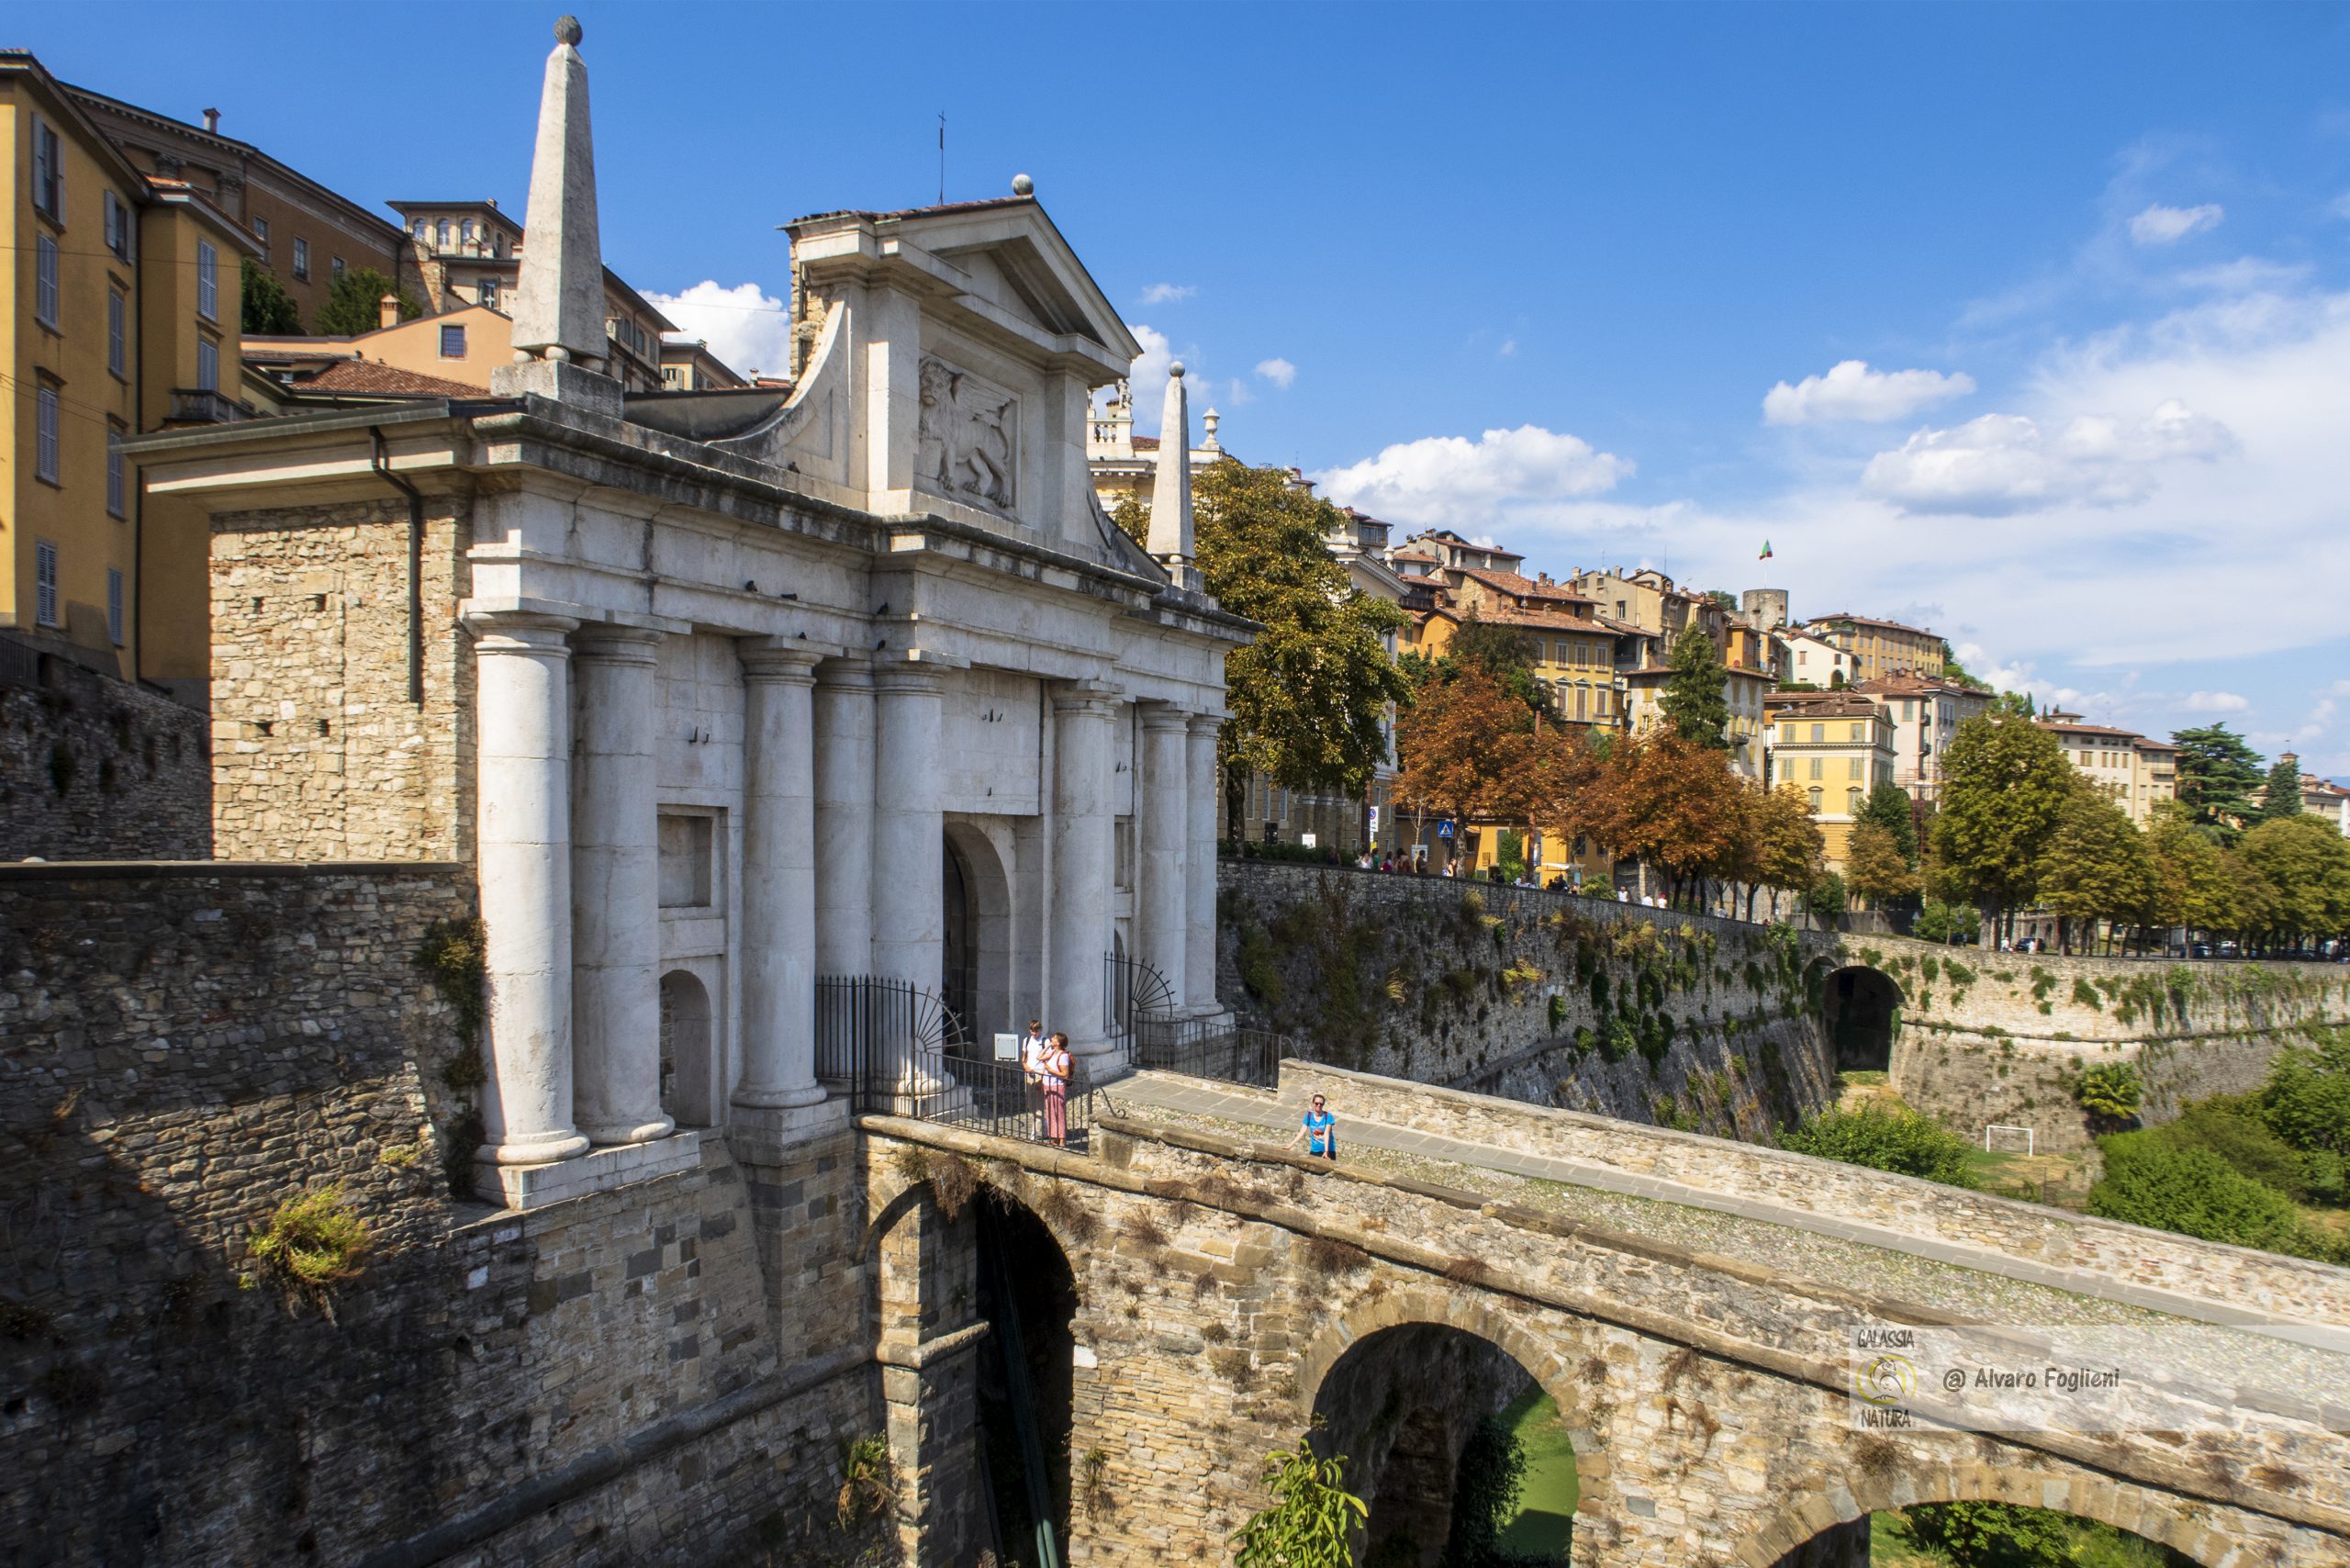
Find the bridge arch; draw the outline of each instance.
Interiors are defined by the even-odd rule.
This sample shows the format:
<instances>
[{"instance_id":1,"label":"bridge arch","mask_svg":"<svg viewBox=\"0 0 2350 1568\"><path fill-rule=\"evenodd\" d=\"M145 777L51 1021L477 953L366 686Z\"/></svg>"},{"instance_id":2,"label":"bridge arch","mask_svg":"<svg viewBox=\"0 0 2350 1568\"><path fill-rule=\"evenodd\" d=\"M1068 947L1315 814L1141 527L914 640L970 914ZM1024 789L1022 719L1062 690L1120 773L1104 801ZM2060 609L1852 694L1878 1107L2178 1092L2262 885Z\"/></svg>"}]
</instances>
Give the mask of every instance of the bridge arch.
<instances>
[{"instance_id":1,"label":"bridge arch","mask_svg":"<svg viewBox=\"0 0 2350 1568\"><path fill-rule=\"evenodd\" d=\"M1482 1417L1497 1413L1528 1384L1550 1397L1572 1448L1577 1516L1591 1512L1606 1471L1589 1427L1590 1389L1561 1348L1561 1336L1523 1324L1478 1291L1406 1287L1357 1304L1326 1322L1301 1358L1294 1387L1300 1418L1316 1430L1316 1448L1349 1456L1348 1485L1371 1506L1364 1544L1376 1562L1434 1564L1447 1545L1460 1468ZM1562 1562L1566 1519L1560 1518L1556 1528Z\"/></svg>"},{"instance_id":2,"label":"bridge arch","mask_svg":"<svg viewBox=\"0 0 2350 1568\"><path fill-rule=\"evenodd\" d=\"M2156 1491L2084 1472L2061 1473L1986 1463L1952 1464L1904 1455L1897 1463L1872 1473L1856 1468L1838 1477L1841 1486L1791 1502L1740 1545L1736 1561L1746 1568L1784 1568L1807 1562L1806 1549L1832 1533L1864 1522L1872 1514L1916 1505L1952 1502L1994 1502L2039 1507L2113 1527L2165 1547L2210 1568L2247 1543L2193 1518L2189 1506Z\"/></svg>"},{"instance_id":3,"label":"bridge arch","mask_svg":"<svg viewBox=\"0 0 2350 1568\"><path fill-rule=\"evenodd\" d=\"M1822 979L1818 998L1821 1028L1831 1067L1837 1071L1889 1070L1900 1010L1907 1005L1906 994L1893 978L1874 966L1855 962L1827 969Z\"/></svg>"}]
</instances>

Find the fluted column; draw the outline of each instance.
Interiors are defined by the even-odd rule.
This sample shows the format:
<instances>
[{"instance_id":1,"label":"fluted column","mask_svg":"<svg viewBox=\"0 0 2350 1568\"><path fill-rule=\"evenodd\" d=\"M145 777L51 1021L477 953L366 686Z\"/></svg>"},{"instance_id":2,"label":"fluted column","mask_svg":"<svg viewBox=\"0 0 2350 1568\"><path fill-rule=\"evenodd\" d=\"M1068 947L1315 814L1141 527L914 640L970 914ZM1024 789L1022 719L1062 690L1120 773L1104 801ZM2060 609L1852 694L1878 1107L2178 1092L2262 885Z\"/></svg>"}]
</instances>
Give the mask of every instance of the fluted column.
<instances>
[{"instance_id":1,"label":"fluted column","mask_svg":"<svg viewBox=\"0 0 2350 1568\"><path fill-rule=\"evenodd\" d=\"M938 801L942 677L935 666L896 662L875 668L875 768L871 887L873 969L878 974L909 980L923 991L936 991L942 983L944 957L943 817Z\"/></svg>"},{"instance_id":2,"label":"fluted column","mask_svg":"<svg viewBox=\"0 0 2350 1568\"><path fill-rule=\"evenodd\" d=\"M1218 718L1195 716L1189 722L1186 851L1190 861L1185 889L1187 951L1183 995L1186 1012L1197 1016L1220 1011L1215 987L1216 833Z\"/></svg>"},{"instance_id":3,"label":"fluted column","mask_svg":"<svg viewBox=\"0 0 2350 1568\"><path fill-rule=\"evenodd\" d=\"M1136 803L1137 851L1137 952L1141 959L1158 971L1170 987L1170 1003L1180 1009L1186 1002L1189 912L1186 896L1188 870L1188 722L1185 713L1156 701L1140 706L1142 767Z\"/></svg>"},{"instance_id":4,"label":"fluted column","mask_svg":"<svg viewBox=\"0 0 2350 1568\"><path fill-rule=\"evenodd\" d=\"M1113 841L1110 792L1113 707L1113 689L1098 682L1079 680L1055 688L1051 700L1055 722L1053 872L1049 891L1052 939L1050 987L1046 1028L1067 1031L1076 1056L1099 1057L1108 1050L1104 1015L1104 958L1112 945L1111 916Z\"/></svg>"},{"instance_id":5,"label":"fluted column","mask_svg":"<svg viewBox=\"0 0 2350 1568\"><path fill-rule=\"evenodd\" d=\"M826 660L818 666L813 696L815 879L815 963L819 976L857 977L872 970L875 778L875 699L872 668L862 655Z\"/></svg>"},{"instance_id":6,"label":"fluted column","mask_svg":"<svg viewBox=\"0 0 2350 1568\"><path fill-rule=\"evenodd\" d=\"M675 1126L659 1103L659 924L657 783L654 749L658 632L600 625L584 628L573 639L577 723L573 763L572 913L574 971L573 1045L576 1110L580 1129L596 1145L621 1145L663 1137Z\"/></svg>"},{"instance_id":7,"label":"fluted column","mask_svg":"<svg viewBox=\"0 0 2350 1568\"><path fill-rule=\"evenodd\" d=\"M742 869L744 1065L733 1104L758 1110L816 1104L825 1097L814 1073L814 981L816 971L816 901L813 730L811 696L820 654L803 643L745 642L738 645L745 680L744 818Z\"/></svg>"},{"instance_id":8,"label":"fluted column","mask_svg":"<svg viewBox=\"0 0 2350 1568\"><path fill-rule=\"evenodd\" d=\"M571 1042L570 757L567 633L576 622L550 615L504 614L469 617L476 656L477 857L480 905L486 931L487 1080L481 1098L486 1137L480 1157L508 1166L567 1159L588 1148L573 1126Z\"/></svg>"}]
</instances>

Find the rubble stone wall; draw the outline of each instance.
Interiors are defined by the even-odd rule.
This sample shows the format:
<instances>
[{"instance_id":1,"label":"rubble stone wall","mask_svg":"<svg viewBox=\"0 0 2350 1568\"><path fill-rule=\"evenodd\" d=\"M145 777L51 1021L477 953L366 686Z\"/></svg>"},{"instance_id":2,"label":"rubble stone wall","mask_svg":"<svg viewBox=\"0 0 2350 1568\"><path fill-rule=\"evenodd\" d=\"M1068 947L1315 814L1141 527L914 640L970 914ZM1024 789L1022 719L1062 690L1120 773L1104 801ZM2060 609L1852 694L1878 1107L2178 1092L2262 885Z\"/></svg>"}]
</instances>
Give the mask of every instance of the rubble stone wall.
<instances>
[{"instance_id":1,"label":"rubble stone wall","mask_svg":"<svg viewBox=\"0 0 2350 1568\"><path fill-rule=\"evenodd\" d=\"M36 857L52 861L129 858L201 859L211 854L209 740L206 713L152 689L93 671L60 655L43 653L12 638L0 638L0 863Z\"/></svg>"},{"instance_id":2,"label":"rubble stone wall","mask_svg":"<svg viewBox=\"0 0 2350 1568\"><path fill-rule=\"evenodd\" d=\"M379 503L271 510L215 518L211 570L214 851L223 858L285 860L468 860L473 850L474 656L453 608L469 591L470 506L445 497L428 498L420 556L422 703L409 700L408 525L406 503L395 495Z\"/></svg>"},{"instance_id":3,"label":"rubble stone wall","mask_svg":"<svg viewBox=\"0 0 2350 1568\"><path fill-rule=\"evenodd\" d=\"M862 1174L851 1132L750 1165L711 1137L692 1171L519 1215L453 1196L442 1157L467 1101L443 1073L464 1052L456 1014L415 961L429 926L473 913L471 875L459 867L408 865L0 867L0 1539L39 1546L26 1562L192 1565L230 1562L505 1564L834 1562L869 1542L834 1527L842 1444L880 1425L857 1246ZM321 1294L287 1287L255 1252L253 1238L287 1199L332 1188L368 1229L359 1272Z\"/></svg>"}]
</instances>

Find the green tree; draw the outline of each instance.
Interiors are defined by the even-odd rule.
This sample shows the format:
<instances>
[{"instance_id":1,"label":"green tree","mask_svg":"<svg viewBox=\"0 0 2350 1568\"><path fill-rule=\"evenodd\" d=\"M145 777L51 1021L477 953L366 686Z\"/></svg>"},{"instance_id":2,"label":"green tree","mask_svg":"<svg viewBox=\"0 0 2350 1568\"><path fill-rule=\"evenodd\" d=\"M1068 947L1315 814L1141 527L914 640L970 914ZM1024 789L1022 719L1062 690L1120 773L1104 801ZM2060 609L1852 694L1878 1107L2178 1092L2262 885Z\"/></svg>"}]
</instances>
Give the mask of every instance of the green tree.
<instances>
[{"instance_id":1,"label":"green tree","mask_svg":"<svg viewBox=\"0 0 2350 1568\"><path fill-rule=\"evenodd\" d=\"M2096 922L2101 919L2118 924L2143 921L2155 905L2157 883L2144 837L2124 812L2084 780L2076 779L2047 850L2039 878L2039 894L2048 908L2065 919L2065 946L2069 949L2072 920L2089 921L2088 935L2093 941Z\"/></svg>"},{"instance_id":2,"label":"green tree","mask_svg":"<svg viewBox=\"0 0 2350 1568\"><path fill-rule=\"evenodd\" d=\"M2172 741L2181 748L2177 767L2177 797L2194 823L2222 845L2232 845L2243 824L2257 812L2252 793L2262 782L2259 755L2223 723L2174 732Z\"/></svg>"},{"instance_id":3,"label":"green tree","mask_svg":"<svg viewBox=\"0 0 2350 1568\"><path fill-rule=\"evenodd\" d=\"M1971 939L1980 931L1980 915L1972 906L1929 899L1924 902L1913 924L1912 935L1919 939L1931 942L1947 943L1961 937Z\"/></svg>"},{"instance_id":4,"label":"green tree","mask_svg":"<svg viewBox=\"0 0 2350 1568\"><path fill-rule=\"evenodd\" d=\"M1728 750L1729 717L1725 687L1727 673L1718 648L1700 628L1691 626L1675 641L1671 656L1672 674L1659 700L1663 713L1683 738L1710 749Z\"/></svg>"},{"instance_id":5,"label":"green tree","mask_svg":"<svg viewBox=\"0 0 2350 1568\"><path fill-rule=\"evenodd\" d=\"M1248 467L1226 457L1200 473L1195 483L1196 547L1207 590L1227 610L1261 624L1253 644L1229 653L1225 668L1228 718L1219 736L1219 754L1231 823L1241 823L1241 794L1250 773L1263 774L1283 788L1361 796L1386 753L1384 722L1388 709L1408 697L1408 686L1388 652L1385 640L1406 623L1400 609L1355 589L1322 542L1339 521L1331 504L1292 484L1286 470Z\"/></svg>"},{"instance_id":6,"label":"green tree","mask_svg":"<svg viewBox=\"0 0 2350 1568\"><path fill-rule=\"evenodd\" d=\"M2289 1197L2239 1172L2226 1159L2206 1148L2184 1147L2163 1135L2163 1128L2113 1134L2098 1139L2106 1171L2087 1195L2090 1214L2221 1242L2303 1257L2326 1258L2335 1249L2327 1238L2305 1219Z\"/></svg>"},{"instance_id":7,"label":"green tree","mask_svg":"<svg viewBox=\"0 0 2350 1568\"><path fill-rule=\"evenodd\" d=\"M1951 653L1946 641L1943 645L1944 657L1942 674L1943 678L1956 683L1971 690L1986 693L1991 689L1988 684L1966 670L1961 661Z\"/></svg>"},{"instance_id":8,"label":"green tree","mask_svg":"<svg viewBox=\"0 0 2350 1568\"><path fill-rule=\"evenodd\" d=\"M2126 1061L2092 1064L2084 1070L2074 1086L2074 1098L2093 1119L2109 1126L2135 1121L2143 1100L2143 1086L2135 1067Z\"/></svg>"},{"instance_id":9,"label":"green tree","mask_svg":"<svg viewBox=\"0 0 2350 1568\"><path fill-rule=\"evenodd\" d=\"M320 336L355 336L376 330L381 326L380 301L386 295L397 296L399 316L404 321L423 314L423 305L396 286L395 281L373 268L362 267L347 270L331 284L327 302L319 308L313 330Z\"/></svg>"},{"instance_id":10,"label":"green tree","mask_svg":"<svg viewBox=\"0 0 2350 1568\"><path fill-rule=\"evenodd\" d=\"M1891 834L1895 845L1907 866L1914 869L1919 865L1919 848L1913 801L1908 792L1891 780L1880 780L1865 800L1858 822L1875 824Z\"/></svg>"},{"instance_id":11,"label":"green tree","mask_svg":"<svg viewBox=\"0 0 2350 1568\"><path fill-rule=\"evenodd\" d=\"M1277 1450L1267 1457L1263 1480L1275 1497L1273 1505L1253 1515L1234 1538L1236 1568L1348 1568L1351 1562L1350 1536L1367 1518L1366 1504L1344 1489L1346 1457L1337 1456L1326 1460L1314 1453L1309 1439L1301 1438L1294 1450Z\"/></svg>"},{"instance_id":12,"label":"green tree","mask_svg":"<svg viewBox=\"0 0 2350 1568\"><path fill-rule=\"evenodd\" d=\"M2262 790L2256 820L2268 821L2300 815L2303 810L2300 795L2299 761L2295 754L2282 754L2271 767Z\"/></svg>"},{"instance_id":13,"label":"green tree","mask_svg":"<svg viewBox=\"0 0 2350 1568\"><path fill-rule=\"evenodd\" d=\"M2263 1114L2269 1127L2288 1145L2305 1153L2329 1152L2340 1159L2350 1158L2350 1028L2338 1027L2320 1036L2318 1049L2288 1048L2277 1056L2259 1096Z\"/></svg>"},{"instance_id":14,"label":"green tree","mask_svg":"<svg viewBox=\"0 0 2350 1568\"><path fill-rule=\"evenodd\" d=\"M241 328L245 334L295 336L303 333L297 306L269 268L248 259L241 263Z\"/></svg>"},{"instance_id":15,"label":"green tree","mask_svg":"<svg viewBox=\"0 0 2350 1568\"><path fill-rule=\"evenodd\" d=\"M2072 1533L2064 1516L2040 1508L1990 1502L1962 1501L1913 1506L1901 1511L1914 1540L1938 1553L1953 1568L2046 1568L2073 1562Z\"/></svg>"},{"instance_id":16,"label":"green tree","mask_svg":"<svg viewBox=\"0 0 2350 1568\"><path fill-rule=\"evenodd\" d=\"M1132 491L1122 494L1108 513L1113 522L1137 543L1147 543L1150 511L1150 502Z\"/></svg>"},{"instance_id":17,"label":"green tree","mask_svg":"<svg viewBox=\"0 0 2350 1568\"><path fill-rule=\"evenodd\" d=\"M1471 1432L1456 1466L1457 1482L1447 1544L1441 1561L1449 1568L1516 1568L1520 1560L1503 1550L1500 1537L1517 1509L1528 1464L1519 1437L1498 1418L1487 1417Z\"/></svg>"},{"instance_id":18,"label":"green tree","mask_svg":"<svg viewBox=\"0 0 2350 1568\"><path fill-rule=\"evenodd\" d=\"M1993 713L2020 716L2029 720L2035 715L2034 701L2030 692L2025 690L2013 690L2000 693L1996 697L1987 711Z\"/></svg>"},{"instance_id":19,"label":"green tree","mask_svg":"<svg viewBox=\"0 0 2350 1568\"><path fill-rule=\"evenodd\" d=\"M2071 795L2076 776L2053 734L2026 718L1990 712L1962 723L1944 755L1944 778L1933 837L1940 876L1964 900L1989 907L2003 924L2036 892L2044 858Z\"/></svg>"},{"instance_id":20,"label":"green tree","mask_svg":"<svg viewBox=\"0 0 2350 1568\"><path fill-rule=\"evenodd\" d=\"M1907 1107L1873 1100L1852 1111L1831 1107L1779 1134L1779 1146L1789 1150L1964 1188L1975 1185L1965 1166L1968 1143L1942 1124Z\"/></svg>"},{"instance_id":21,"label":"green tree","mask_svg":"<svg viewBox=\"0 0 2350 1568\"><path fill-rule=\"evenodd\" d=\"M2259 929L2294 937L2328 936L2350 931L2350 842L2320 816L2297 814L2259 822L2244 834L2238 847L2243 859L2276 890L2275 907Z\"/></svg>"},{"instance_id":22,"label":"green tree","mask_svg":"<svg viewBox=\"0 0 2350 1568\"><path fill-rule=\"evenodd\" d=\"M2165 811L2148 830L2147 846L2154 887L2153 917L2159 925L2208 932L2233 927L2237 918L2233 879L2221 852L2206 834L2194 826L2181 811Z\"/></svg>"}]
</instances>

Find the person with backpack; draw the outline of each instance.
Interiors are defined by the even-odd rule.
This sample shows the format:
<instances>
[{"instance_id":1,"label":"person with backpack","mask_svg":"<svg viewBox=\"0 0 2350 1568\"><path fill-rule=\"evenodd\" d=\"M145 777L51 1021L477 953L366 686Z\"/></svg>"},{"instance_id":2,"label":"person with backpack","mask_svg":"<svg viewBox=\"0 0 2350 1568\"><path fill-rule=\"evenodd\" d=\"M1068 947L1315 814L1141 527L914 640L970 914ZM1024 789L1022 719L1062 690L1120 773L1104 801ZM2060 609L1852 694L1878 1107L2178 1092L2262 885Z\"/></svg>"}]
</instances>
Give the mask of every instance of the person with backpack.
<instances>
[{"instance_id":1,"label":"person with backpack","mask_svg":"<svg viewBox=\"0 0 2350 1568\"><path fill-rule=\"evenodd\" d=\"M1318 1092L1312 1096L1309 1110L1303 1115L1300 1129L1284 1148L1293 1148L1301 1139L1309 1139L1308 1154L1336 1161L1335 1117L1326 1109L1325 1096Z\"/></svg>"}]
</instances>

